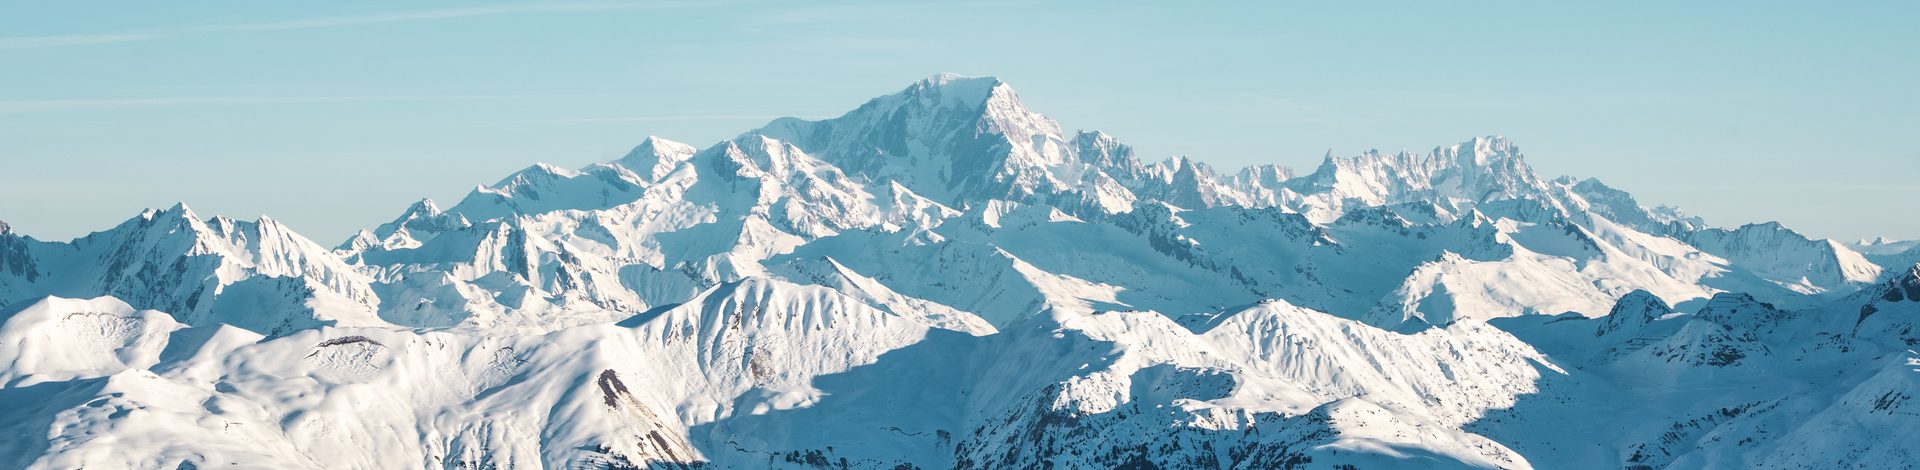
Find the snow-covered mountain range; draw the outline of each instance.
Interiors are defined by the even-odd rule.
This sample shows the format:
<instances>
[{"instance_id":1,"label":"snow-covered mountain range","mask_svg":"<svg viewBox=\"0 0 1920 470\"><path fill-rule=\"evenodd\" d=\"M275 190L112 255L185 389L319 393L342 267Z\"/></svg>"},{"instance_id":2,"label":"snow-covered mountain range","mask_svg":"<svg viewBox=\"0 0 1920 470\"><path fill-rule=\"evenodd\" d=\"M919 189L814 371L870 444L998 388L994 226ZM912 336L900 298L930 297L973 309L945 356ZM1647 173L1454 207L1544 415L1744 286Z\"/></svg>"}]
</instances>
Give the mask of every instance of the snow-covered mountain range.
<instances>
[{"instance_id":1,"label":"snow-covered mountain range","mask_svg":"<svg viewBox=\"0 0 1920 470\"><path fill-rule=\"evenodd\" d=\"M1266 164L1226 172L1184 157L1150 163L1104 132L1066 132L997 79L936 75L829 120L782 119L704 148L650 136L624 158L577 169L535 164L444 207L428 199L330 249L271 219L204 218L180 204L65 243L0 233L0 468L1396 468L1903 468L1919 459L1920 388L1920 247L1911 242L1815 240L1775 223L1718 228L1670 207L1651 207L1597 180L1538 176L1512 141L1486 136L1425 151L1331 156L1309 173Z\"/></svg>"}]
</instances>

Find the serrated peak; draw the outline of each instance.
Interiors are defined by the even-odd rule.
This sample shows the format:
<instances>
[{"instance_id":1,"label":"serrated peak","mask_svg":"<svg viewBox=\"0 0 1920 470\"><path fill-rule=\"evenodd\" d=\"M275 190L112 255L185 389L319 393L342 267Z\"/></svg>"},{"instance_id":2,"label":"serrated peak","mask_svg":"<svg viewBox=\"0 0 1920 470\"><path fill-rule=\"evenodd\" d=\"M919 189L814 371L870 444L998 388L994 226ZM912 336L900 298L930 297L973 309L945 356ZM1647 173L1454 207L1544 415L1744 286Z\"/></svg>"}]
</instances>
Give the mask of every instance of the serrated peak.
<instances>
[{"instance_id":1,"label":"serrated peak","mask_svg":"<svg viewBox=\"0 0 1920 470\"><path fill-rule=\"evenodd\" d=\"M911 94L933 92L934 95L964 103L981 103L992 97L999 88L1006 84L993 76L975 77L951 73L941 73L916 82L903 93Z\"/></svg>"},{"instance_id":2,"label":"serrated peak","mask_svg":"<svg viewBox=\"0 0 1920 470\"><path fill-rule=\"evenodd\" d=\"M410 206L406 211L407 214L437 215L441 213L442 209L438 207L435 201L430 198L423 198Z\"/></svg>"},{"instance_id":3,"label":"serrated peak","mask_svg":"<svg viewBox=\"0 0 1920 470\"><path fill-rule=\"evenodd\" d=\"M142 219L150 221L156 221L163 218L184 221L198 221L199 219L195 213L183 202L178 202L164 209L146 209L139 217Z\"/></svg>"}]
</instances>

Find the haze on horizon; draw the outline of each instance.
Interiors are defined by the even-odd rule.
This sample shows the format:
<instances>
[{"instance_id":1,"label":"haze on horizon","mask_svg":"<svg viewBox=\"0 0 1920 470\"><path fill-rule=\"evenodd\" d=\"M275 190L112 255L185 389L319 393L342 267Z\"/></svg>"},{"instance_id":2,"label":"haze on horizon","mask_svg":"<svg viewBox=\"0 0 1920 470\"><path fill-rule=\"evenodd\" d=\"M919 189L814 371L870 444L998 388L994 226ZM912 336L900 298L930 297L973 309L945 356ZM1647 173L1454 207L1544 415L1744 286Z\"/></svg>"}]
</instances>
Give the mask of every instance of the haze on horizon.
<instances>
[{"instance_id":1,"label":"haze on horizon","mask_svg":"<svg viewBox=\"0 0 1920 470\"><path fill-rule=\"evenodd\" d=\"M1843 5L1538 5L1523 3L1210 6L1121 5L1069 2L945 5L838 2L809 4L616 2L259 4L235 2L97 5L9 2L0 22L0 218L22 233L58 241L107 228L145 209L184 201L202 215L273 216L325 245L388 220L422 196L451 204L473 188L540 161L571 167L614 159L651 134L704 147L781 116L832 117L938 71L996 76L1014 85L1027 105L1072 129L1100 129L1134 146L1145 159L1184 154L1224 169L1273 161L1309 173L1325 154L1427 149L1493 133L1514 139L1544 176L1596 177L1651 204L1674 204L1719 226L1776 220L1811 236L1920 238L1920 219L1908 216L1920 193L1920 151L1904 139L1920 122L1920 33L1906 24L1920 15L1920 3L1871 2Z\"/></svg>"}]
</instances>

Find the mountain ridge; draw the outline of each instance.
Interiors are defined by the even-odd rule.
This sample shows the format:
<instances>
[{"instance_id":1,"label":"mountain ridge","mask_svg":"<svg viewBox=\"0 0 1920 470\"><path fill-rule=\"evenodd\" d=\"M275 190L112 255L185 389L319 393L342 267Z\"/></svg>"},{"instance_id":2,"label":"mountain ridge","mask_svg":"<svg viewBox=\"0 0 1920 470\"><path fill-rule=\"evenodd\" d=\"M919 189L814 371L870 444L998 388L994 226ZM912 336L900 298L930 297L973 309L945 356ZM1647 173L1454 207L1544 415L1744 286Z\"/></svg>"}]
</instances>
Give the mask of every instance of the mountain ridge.
<instances>
[{"instance_id":1,"label":"mountain ridge","mask_svg":"<svg viewBox=\"0 0 1920 470\"><path fill-rule=\"evenodd\" d=\"M1292 468L1310 466L1493 468L1899 466L1920 447L1874 437L1915 432L1920 375L1910 372L1920 332L1920 262L1902 262L1900 244L1818 241L1775 223L1719 228L1590 179L1540 177L1514 143L1495 135L1415 152L1331 154L1309 174L1266 163L1226 172L1182 156L1149 163L1102 131L1071 132L1025 106L1006 82L943 73L824 121L783 118L703 148L649 136L620 158L575 170L539 163L476 189L448 208L426 199L328 249L271 219L200 218L182 203L64 243L0 233L0 430L0 467L199 467L228 461L287 468L457 467L671 468L765 466L776 468Z\"/></svg>"}]
</instances>

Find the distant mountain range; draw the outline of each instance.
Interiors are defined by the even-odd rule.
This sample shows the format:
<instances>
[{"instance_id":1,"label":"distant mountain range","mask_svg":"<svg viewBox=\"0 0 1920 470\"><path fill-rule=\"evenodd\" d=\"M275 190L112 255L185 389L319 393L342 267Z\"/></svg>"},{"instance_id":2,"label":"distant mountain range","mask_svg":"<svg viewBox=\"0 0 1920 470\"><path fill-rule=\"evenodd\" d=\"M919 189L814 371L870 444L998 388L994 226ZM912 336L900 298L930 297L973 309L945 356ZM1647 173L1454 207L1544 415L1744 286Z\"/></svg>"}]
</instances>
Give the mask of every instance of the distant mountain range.
<instances>
[{"instance_id":1,"label":"distant mountain range","mask_svg":"<svg viewBox=\"0 0 1920 470\"><path fill-rule=\"evenodd\" d=\"M9 468L1019 468L1906 468L1919 458L1920 407L1920 243L1884 239L1851 243L1812 239L1775 223L1716 228L1671 207L1650 207L1597 180L1538 176L1512 141L1485 136L1419 153L1332 155L1308 174L1270 164L1225 171L1183 157L1150 163L1104 132L1065 132L997 79L936 75L829 120L781 119L705 149L650 136L624 158L579 169L537 164L443 207L428 199L330 249L271 220L206 219L180 204L68 242L42 241L0 229L0 467Z\"/></svg>"}]
</instances>

